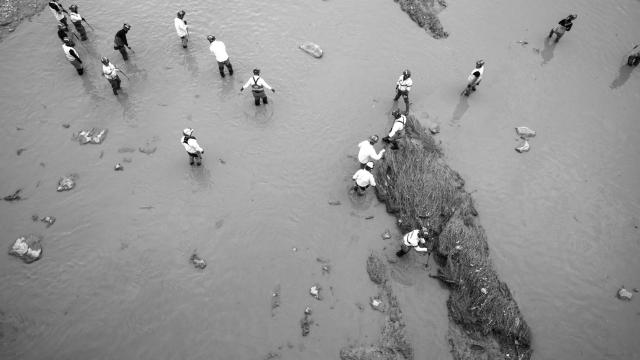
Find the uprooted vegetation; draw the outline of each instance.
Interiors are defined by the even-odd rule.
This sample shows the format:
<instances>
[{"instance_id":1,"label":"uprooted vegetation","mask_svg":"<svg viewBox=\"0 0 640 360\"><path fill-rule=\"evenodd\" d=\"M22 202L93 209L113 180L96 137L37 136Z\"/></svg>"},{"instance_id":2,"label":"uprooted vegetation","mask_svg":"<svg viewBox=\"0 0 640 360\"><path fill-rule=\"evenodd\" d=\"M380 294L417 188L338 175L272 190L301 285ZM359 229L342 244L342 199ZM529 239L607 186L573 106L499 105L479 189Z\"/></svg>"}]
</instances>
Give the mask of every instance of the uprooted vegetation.
<instances>
[{"instance_id":1,"label":"uprooted vegetation","mask_svg":"<svg viewBox=\"0 0 640 360\"><path fill-rule=\"evenodd\" d=\"M440 265L437 277L450 288L451 293L447 303L451 324L449 334L454 359L477 359L495 356L500 358L529 359L531 355L531 333L507 285L499 279L489 258L489 248L484 230L478 223L476 210L471 197L464 189L464 180L444 162L441 149L413 116L409 116L399 150L387 151L383 160L379 162L374 171L378 184L376 191L378 198L385 203L388 211L397 217L399 226L403 232L424 227L428 229L435 256Z\"/></svg>"},{"instance_id":2,"label":"uprooted vegetation","mask_svg":"<svg viewBox=\"0 0 640 360\"><path fill-rule=\"evenodd\" d=\"M445 0L394 0L395 2L399 3L402 10L407 13L412 20L431 34L432 37L436 39L446 38L449 34L444 29L437 15L444 9L447 5Z\"/></svg>"}]
</instances>

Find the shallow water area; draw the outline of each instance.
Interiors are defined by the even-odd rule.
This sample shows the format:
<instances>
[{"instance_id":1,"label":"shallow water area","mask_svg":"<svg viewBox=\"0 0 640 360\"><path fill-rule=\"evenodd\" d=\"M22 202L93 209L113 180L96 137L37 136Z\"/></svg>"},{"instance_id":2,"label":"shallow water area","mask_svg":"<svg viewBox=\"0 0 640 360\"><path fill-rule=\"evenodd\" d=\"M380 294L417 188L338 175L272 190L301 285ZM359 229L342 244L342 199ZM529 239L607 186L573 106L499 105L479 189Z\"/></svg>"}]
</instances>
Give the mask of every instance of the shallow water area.
<instances>
[{"instance_id":1,"label":"shallow water area","mask_svg":"<svg viewBox=\"0 0 640 360\"><path fill-rule=\"evenodd\" d=\"M638 299L625 304L614 298L618 286L639 287L640 210L638 153L640 73L620 67L640 28L640 2L628 0L611 5L586 1L550 2L499 1L488 5L456 0L440 16L450 38L437 42L415 26L393 1L286 1L273 5L247 0L216 4L196 0L184 10L192 28L188 50L183 50L172 24L178 5L114 0L109 7L81 3L80 12L96 28L77 48L85 64L86 75L78 77L63 55L55 30L55 20L48 10L21 25L0 43L0 80L1 109L0 192L7 195L22 187L25 201L0 203L0 233L7 246L23 233L43 234L44 258L30 265L0 255L1 357L9 359L127 358L262 359L271 351L286 359L337 359L339 348L351 342L375 342L383 317L366 304L377 288L366 278L365 261L371 250L395 252L400 234L371 189L364 199L349 195L358 142L374 133L383 134L390 124L394 83L404 67L413 71L412 110L426 121L441 123L443 145L452 167L460 172L474 194L498 272L511 289L533 331L535 359L633 358L640 350L633 336L640 331ZM420 268L394 263L394 288L403 308L417 359L449 359L446 341L446 291ZM250 93L238 91L257 66L267 82L277 90L266 107L254 107ZM236 74L221 79L205 38L210 32L225 42ZM183 127L192 127L205 152L203 168L191 168L178 138ZM126 72L121 96L115 97L100 73L99 57L105 55ZM477 56L488 62L481 88L467 99L457 96ZM572 10L580 14L573 29L555 46L544 46L547 29ZM112 37L124 21L133 25L128 40L135 52L126 64L112 47ZM530 153L517 155L514 128L525 124L538 131ZM109 128L105 143L81 145L71 140L73 133L91 127ZM302 337L299 322L306 306L312 307L315 322L308 337ZM55 192L59 177L77 172L77 187L69 192ZM317 60L297 48L304 40L319 44L325 53ZM209 263L201 272L187 262L194 249ZM280 283L282 303L271 315L271 292ZM322 286L325 298L318 302L307 293L315 282ZM30 220L33 214L58 218L52 227ZM329 260L332 272L324 275L318 257ZM136 150L148 144L158 148L150 156ZM388 227L394 238L384 241L379 235ZM117 161L125 165L122 173L112 170Z\"/></svg>"}]
</instances>

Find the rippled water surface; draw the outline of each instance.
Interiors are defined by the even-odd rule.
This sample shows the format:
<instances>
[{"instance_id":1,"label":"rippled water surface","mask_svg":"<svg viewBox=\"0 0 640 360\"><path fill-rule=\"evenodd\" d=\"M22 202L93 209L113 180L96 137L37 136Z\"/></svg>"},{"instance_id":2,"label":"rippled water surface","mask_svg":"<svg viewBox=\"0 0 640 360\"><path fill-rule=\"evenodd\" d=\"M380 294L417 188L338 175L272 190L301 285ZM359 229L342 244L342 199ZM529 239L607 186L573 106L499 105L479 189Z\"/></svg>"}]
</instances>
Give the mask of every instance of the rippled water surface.
<instances>
[{"instance_id":1,"label":"rippled water surface","mask_svg":"<svg viewBox=\"0 0 640 360\"><path fill-rule=\"evenodd\" d=\"M640 183L639 148L640 73L623 67L624 54L640 39L640 2L629 0L611 3L582 0L525 2L503 0L482 4L468 0L453 1L440 16L451 37L436 42L414 25L393 1L254 1L170 3L111 1L108 6L80 3L80 12L96 28L78 48L87 72L79 78L65 59L56 35L54 17L47 11L25 23L0 43L1 110L0 194L5 195L23 187L25 201L0 204L0 232L6 247L23 233L43 234L44 258L28 266L8 256L0 256L2 338L0 353L6 359L263 359L271 351L286 359L332 359L347 343L375 341L384 317L368 308L358 311L377 291L365 273L365 260L371 251L383 249L392 255L398 243L379 238L386 227L398 231L371 191L365 199L352 199L347 192L355 167L356 144L373 133L383 134L389 125L395 79L404 67L413 71L412 110L425 123L441 123L441 138L449 163L462 174L475 197L497 270L509 285L533 331L536 359L631 359L639 355L640 307L637 297L627 304L614 298L618 286L640 287ZM446 292L420 268L397 264L394 288L401 302L418 359L450 359L446 340ZM265 80L277 90L267 107L255 108L250 94L237 92L256 66L262 69ZM210 32L226 43L236 74L221 80L205 38ZM181 129L190 126L206 151L204 167L191 169L179 141ZM124 93L116 98L100 74L99 56L107 55L130 76L123 80ZM476 58L487 60L485 78L479 91L466 100L457 96ZM135 52L126 64L112 48L112 36L124 21L133 24L128 40ZM571 11L579 14L573 29L555 46L543 43L549 28ZM88 127L108 127L106 143L82 146L71 140L73 133ZM182 5L192 29L189 50L181 49L172 20ZM538 131L529 154L516 154L514 128L525 124ZM64 194L54 191L60 175L78 173L78 188ZM306 305L312 306L315 323L309 337L302 338L299 323ZM296 48L307 39L323 46L326 55L318 61ZM194 249L210 263L205 271L195 271L187 261ZM271 316L271 291L280 284L283 304ZM148 143L158 148L154 154L118 152L125 147L137 148ZM58 217L52 228L31 221L32 214ZM320 283L325 299L319 302L307 295L312 284ZM318 258L330 261L332 272L323 275ZM116 161L126 166L123 172L112 171Z\"/></svg>"}]
</instances>

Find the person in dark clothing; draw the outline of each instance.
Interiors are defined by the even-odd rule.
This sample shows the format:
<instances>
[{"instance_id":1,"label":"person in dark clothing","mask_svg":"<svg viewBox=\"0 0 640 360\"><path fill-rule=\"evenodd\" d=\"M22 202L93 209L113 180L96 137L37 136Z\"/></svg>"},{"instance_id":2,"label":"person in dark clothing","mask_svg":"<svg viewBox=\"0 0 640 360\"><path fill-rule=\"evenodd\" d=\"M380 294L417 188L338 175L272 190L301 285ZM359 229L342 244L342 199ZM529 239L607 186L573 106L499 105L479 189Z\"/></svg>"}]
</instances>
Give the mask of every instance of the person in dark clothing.
<instances>
[{"instance_id":1,"label":"person in dark clothing","mask_svg":"<svg viewBox=\"0 0 640 360\"><path fill-rule=\"evenodd\" d=\"M64 43L64 39L69 37L68 32L68 27L67 27L62 23L58 23L58 30L57 34L61 41Z\"/></svg>"},{"instance_id":2,"label":"person in dark clothing","mask_svg":"<svg viewBox=\"0 0 640 360\"><path fill-rule=\"evenodd\" d=\"M83 25L82 26L82 21L86 21L78 12L78 6L76 5L71 5L69 8L70 11L69 16L73 25L80 35L80 40L84 41L88 39L86 31Z\"/></svg>"},{"instance_id":3,"label":"person in dark clothing","mask_svg":"<svg viewBox=\"0 0 640 360\"><path fill-rule=\"evenodd\" d=\"M551 30L547 38L551 38L555 33L556 37L555 42L557 43L564 34L566 31L570 31L573 25L572 21L576 19L577 15L576 14L572 14L563 19L558 22L559 26Z\"/></svg>"},{"instance_id":4,"label":"person in dark clothing","mask_svg":"<svg viewBox=\"0 0 640 360\"><path fill-rule=\"evenodd\" d=\"M52 0L48 2L49 8L50 8L56 19L66 27L68 26L66 17L65 17L64 13L68 13L59 2L59 0Z\"/></svg>"},{"instance_id":5,"label":"person in dark clothing","mask_svg":"<svg viewBox=\"0 0 640 360\"><path fill-rule=\"evenodd\" d=\"M124 60L128 60L128 54L126 48L131 49L128 43L126 35L129 30L132 29L130 25L125 23L122 29L117 32L114 38L114 50L119 50Z\"/></svg>"},{"instance_id":6,"label":"person in dark clothing","mask_svg":"<svg viewBox=\"0 0 640 360\"><path fill-rule=\"evenodd\" d=\"M627 61L628 66L637 66L640 62L640 44L634 46L629 55Z\"/></svg>"}]
</instances>

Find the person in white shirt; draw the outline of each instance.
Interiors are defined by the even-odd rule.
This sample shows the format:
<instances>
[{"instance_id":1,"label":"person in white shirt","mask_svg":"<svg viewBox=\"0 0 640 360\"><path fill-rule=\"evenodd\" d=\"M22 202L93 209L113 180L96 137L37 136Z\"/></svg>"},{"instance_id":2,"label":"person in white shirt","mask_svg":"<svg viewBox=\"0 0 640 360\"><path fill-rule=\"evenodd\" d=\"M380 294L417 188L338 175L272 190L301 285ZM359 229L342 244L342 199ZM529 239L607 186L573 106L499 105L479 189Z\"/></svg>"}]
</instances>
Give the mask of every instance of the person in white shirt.
<instances>
[{"instance_id":1,"label":"person in white shirt","mask_svg":"<svg viewBox=\"0 0 640 360\"><path fill-rule=\"evenodd\" d=\"M64 14L64 13L68 13L60 3L60 0L51 0L48 4L51 10L57 21L61 22L66 27L68 27L67 20Z\"/></svg>"},{"instance_id":2,"label":"person in white shirt","mask_svg":"<svg viewBox=\"0 0 640 360\"><path fill-rule=\"evenodd\" d=\"M252 91L254 98L255 105L258 106L260 105L261 98L264 105L268 104L268 100L264 88L270 89L274 94L276 90L269 86L260 76L260 69L253 69L253 76L241 87L240 92L241 92L246 88L250 86L252 87Z\"/></svg>"},{"instance_id":3,"label":"person in white shirt","mask_svg":"<svg viewBox=\"0 0 640 360\"><path fill-rule=\"evenodd\" d=\"M484 60L478 60L475 67L471 73L468 77L468 81L467 86L463 93L465 96L469 96L472 91L476 91L476 88L480 83L483 77L484 68L484 64L485 64Z\"/></svg>"},{"instance_id":4,"label":"person in white shirt","mask_svg":"<svg viewBox=\"0 0 640 360\"><path fill-rule=\"evenodd\" d=\"M188 154L190 162L190 165L194 165L201 166L202 158L202 154L204 153L204 149L201 148L196 139L193 135L194 130L191 128L185 128L183 131L183 135L180 140Z\"/></svg>"},{"instance_id":5,"label":"person in white shirt","mask_svg":"<svg viewBox=\"0 0 640 360\"><path fill-rule=\"evenodd\" d=\"M358 195L364 195L366 189L370 186L376 186L375 178L371 173L374 166L373 162L368 162L363 169L359 169L353 176L352 178L354 181L354 185L353 189L356 191Z\"/></svg>"},{"instance_id":6,"label":"person in white shirt","mask_svg":"<svg viewBox=\"0 0 640 360\"><path fill-rule=\"evenodd\" d=\"M84 19L78 12L78 6L76 5L71 5L69 8L70 13L69 14L70 19L77 31L79 32L81 41L84 41L88 39L87 35L86 30L82 24L82 22Z\"/></svg>"},{"instance_id":7,"label":"person in white shirt","mask_svg":"<svg viewBox=\"0 0 640 360\"><path fill-rule=\"evenodd\" d=\"M82 75L84 71L82 61L79 57L78 52L72 47L76 44L68 38L64 38L62 48L68 61L74 66L78 74L78 75Z\"/></svg>"},{"instance_id":8,"label":"person in white shirt","mask_svg":"<svg viewBox=\"0 0 640 360\"><path fill-rule=\"evenodd\" d=\"M404 100L406 107L405 115L409 113L409 92L411 89L412 84L411 73L409 69L405 69L402 74L399 78L396 85L396 97L392 100L396 101L402 96Z\"/></svg>"},{"instance_id":9,"label":"person in white shirt","mask_svg":"<svg viewBox=\"0 0 640 360\"><path fill-rule=\"evenodd\" d=\"M224 70L224 66L226 66L228 70L230 76L233 75L233 70L232 65L229 60L229 57L227 53L225 44L221 41L216 39L216 37L212 35L208 35L207 39L210 43L210 49L211 53L215 56L218 66L221 77L224 78L225 76Z\"/></svg>"},{"instance_id":10,"label":"person in white shirt","mask_svg":"<svg viewBox=\"0 0 640 360\"><path fill-rule=\"evenodd\" d=\"M102 56L101 61L102 65L103 64L102 68L102 72L103 76L107 79L111 86L113 91L114 95L118 95L117 89L119 91L121 81L117 73L118 69L111 63L108 58Z\"/></svg>"},{"instance_id":11,"label":"person in white shirt","mask_svg":"<svg viewBox=\"0 0 640 360\"><path fill-rule=\"evenodd\" d=\"M187 49L188 37L189 33L188 32L188 26L186 20L183 19L186 14L184 10L180 10L177 14L177 16L174 20L174 23L177 34L180 38L182 42L182 47Z\"/></svg>"},{"instance_id":12,"label":"person in white shirt","mask_svg":"<svg viewBox=\"0 0 640 360\"><path fill-rule=\"evenodd\" d=\"M392 114L394 117L394 122L387 137L383 137L383 141L387 143L391 143L391 149L398 149L398 140L402 135L402 133L406 124L406 116L402 114L398 109L397 109L392 112Z\"/></svg>"},{"instance_id":13,"label":"person in white shirt","mask_svg":"<svg viewBox=\"0 0 640 360\"><path fill-rule=\"evenodd\" d=\"M419 252L430 252L426 245L427 232L424 228L420 230L416 229L404 235L402 240L401 249L395 254L399 257L401 257L408 253L412 248Z\"/></svg>"},{"instance_id":14,"label":"person in white shirt","mask_svg":"<svg viewBox=\"0 0 640 360\"><path fill-rule=\"evenodd\" d=\"M378 135L373 135L367 140L363 141L358 144L359 150L358 156L358 160L360 163L360 168L363 169L368 162L376 161L381 159L383 155L386 150L382 149L378 154L373 146L373 145L377 143L379 139Z\"/></svg>"}]
</instances>

